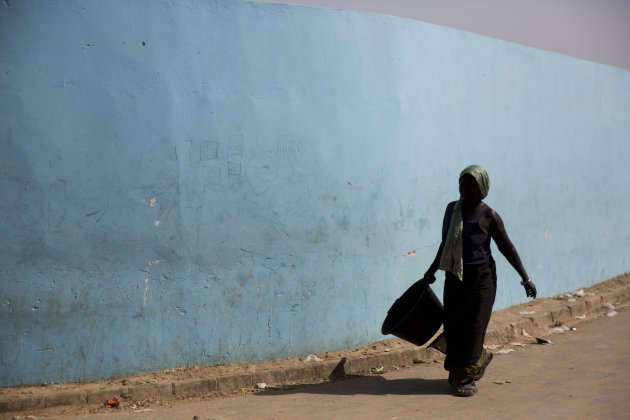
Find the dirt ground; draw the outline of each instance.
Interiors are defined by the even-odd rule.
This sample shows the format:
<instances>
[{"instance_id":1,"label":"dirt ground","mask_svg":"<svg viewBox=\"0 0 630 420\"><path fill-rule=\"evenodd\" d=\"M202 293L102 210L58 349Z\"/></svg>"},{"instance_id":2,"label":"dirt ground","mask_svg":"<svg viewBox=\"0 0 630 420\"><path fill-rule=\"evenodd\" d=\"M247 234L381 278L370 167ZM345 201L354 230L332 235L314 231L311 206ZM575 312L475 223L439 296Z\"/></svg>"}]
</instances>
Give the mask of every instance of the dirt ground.
<instances>
[{"instance_id":1,"label":"dirt ground","mask_svg":"<svg viewBox=\"0 0 630 420\"><path fill-rule=\"evenodd\" d=\"M567 331L546 336L553 345L535 345L535 339L521 340L524 345L502 343L491 351L497 353L484 380L479 384L480 394L470 399L452 398L441 363L427 363L386 371L381 374L368 374L330 381L314 380L309 383L264 390L244 389L233 392L218 392L197 396L162 397L128 403L118 410L100 405L77 407L56 407L24 413L7 413L1 418L39 418L54 419L85 418L108 419L165 419L169 418L198 419L277 418L425 418L430 415L451 418L463 416L462 410L474 410L481 417L488 415L516 418L623 418L630 410L630 360L628 327L630 320L630 309L616 307L617 315L595 314L566 323ZM140 381L173 380L173 375L186 378L198 375L202 368L188 368L127 377L119 381ZM408 345L399 339L392 339L350 352L373 352ZM213 369L253 369L251 365L220 366ZM340 357L346 352L329 352L328 357ZM498 354L502 350L515 350L507 355Z\"/></svg>"}]
</instances>

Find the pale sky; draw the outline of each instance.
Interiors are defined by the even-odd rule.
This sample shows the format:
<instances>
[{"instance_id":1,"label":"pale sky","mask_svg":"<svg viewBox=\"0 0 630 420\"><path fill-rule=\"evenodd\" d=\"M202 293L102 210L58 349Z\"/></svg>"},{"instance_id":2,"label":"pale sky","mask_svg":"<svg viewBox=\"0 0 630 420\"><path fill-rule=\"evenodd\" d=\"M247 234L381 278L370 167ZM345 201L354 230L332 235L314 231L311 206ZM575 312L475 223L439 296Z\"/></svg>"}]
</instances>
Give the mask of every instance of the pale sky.
<instances>
[{"instance_id":1,"label":"pale sky","mask_svg":"<svg viewBox=\"0 0 630 420\"><path fill-rule=\"evenodd\" d=\"M404 17L481 34L495 38L630 70L630 0L254 0L271 3L286 3L370 12Z\"/></svg>"}]
</instances>

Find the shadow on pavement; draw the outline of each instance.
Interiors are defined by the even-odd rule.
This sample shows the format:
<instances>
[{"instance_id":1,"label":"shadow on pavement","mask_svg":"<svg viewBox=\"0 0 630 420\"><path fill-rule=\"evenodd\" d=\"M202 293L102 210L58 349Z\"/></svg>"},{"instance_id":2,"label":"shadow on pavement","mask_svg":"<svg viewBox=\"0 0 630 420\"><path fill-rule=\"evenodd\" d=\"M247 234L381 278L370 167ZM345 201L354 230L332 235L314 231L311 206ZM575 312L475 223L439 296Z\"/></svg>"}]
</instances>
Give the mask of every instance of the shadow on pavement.
<instances>
[{"instance_id":1,"label":"shadow on pavement","mask_svg":"<svg viewBox=\"0 0 630 420\"><path fill-rule=\"evenodd\" d=\"M446 379L423 379L419 378L409 379L386 379L385 377L376 375L364 376L357 375L348 377L330 382L319 384L303 384L295 385L285 388L271 389L268 391L254 394L258 396L273 396L291 394L300 394L304 393L313 394L347 395L356 395L360 394L369 395L434 395L453 394Z\"/></svg>"}]
</instances>

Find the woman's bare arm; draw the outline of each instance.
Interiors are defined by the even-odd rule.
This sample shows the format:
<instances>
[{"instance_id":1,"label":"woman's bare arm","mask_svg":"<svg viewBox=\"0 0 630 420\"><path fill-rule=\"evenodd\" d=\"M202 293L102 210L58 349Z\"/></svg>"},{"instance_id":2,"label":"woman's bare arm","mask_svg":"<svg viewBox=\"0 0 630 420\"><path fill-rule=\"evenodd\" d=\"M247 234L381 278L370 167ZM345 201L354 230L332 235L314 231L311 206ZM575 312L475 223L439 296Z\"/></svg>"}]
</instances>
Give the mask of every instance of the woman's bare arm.
<instances>
[{"instance_id":1,"label":"woman's bare arm","mask_svg":"<svg viewBox=\"0 0 630 420\"><path fill-rule=\"evenodd\" d=\"M493 210L489 210L486 214L487 220L489 223L488 228L488 232L497 245L499 250L518 273L522 279L522 283L525 287L527 296L535 298L537 292L534 284L528 276L515 247L511 241L505 229L503 221L497 212Z\"/></svg>"}]
</instances>

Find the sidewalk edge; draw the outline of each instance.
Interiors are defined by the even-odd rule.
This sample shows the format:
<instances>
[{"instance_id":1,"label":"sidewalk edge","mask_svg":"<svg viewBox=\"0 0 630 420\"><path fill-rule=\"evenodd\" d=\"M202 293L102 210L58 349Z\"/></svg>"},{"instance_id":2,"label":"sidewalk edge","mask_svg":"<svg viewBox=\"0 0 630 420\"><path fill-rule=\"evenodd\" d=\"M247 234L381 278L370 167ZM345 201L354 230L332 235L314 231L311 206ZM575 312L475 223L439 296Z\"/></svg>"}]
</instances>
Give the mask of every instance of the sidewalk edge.
<instances>
[{"instance_id":1,"label":"sidewalk edge","mask_svg":"<svg viewBox=\"0 0 630 420\"><path fill-rule=\"evenodd\" d=\"M197 378L160 384L153 383L134 386L114 386L96 391L66 390L38 395L0 397L0 413L13 412L67 405L99 404L116 395L127 401L134 401L161 396L166 397L253 388L259 383L265 383L271 386L292 384L343 376L365 374L382 367L387 370L411 365L415 363L429 363L442 360L443 355L432 348L420 347L413 347L372 355L364 355L347 359L310 362L304 366L222 376ZM573 320L576 316L604 311L607 304L620 304L630 302L630 279L625 275L616 277L585 289L601 289L601 284L610 284L614 286L602 293L575 299L573 302L562 300L547 299L545 311L528 316L519 316L509 322L491 323L486 334L486 343L491 344L509 341L523 336L523 330L531 333L548 329L555 323L563 323ZM525 306L529 303L525 303L504 309L514 311Z\"/></svg>"}]
</instances>

